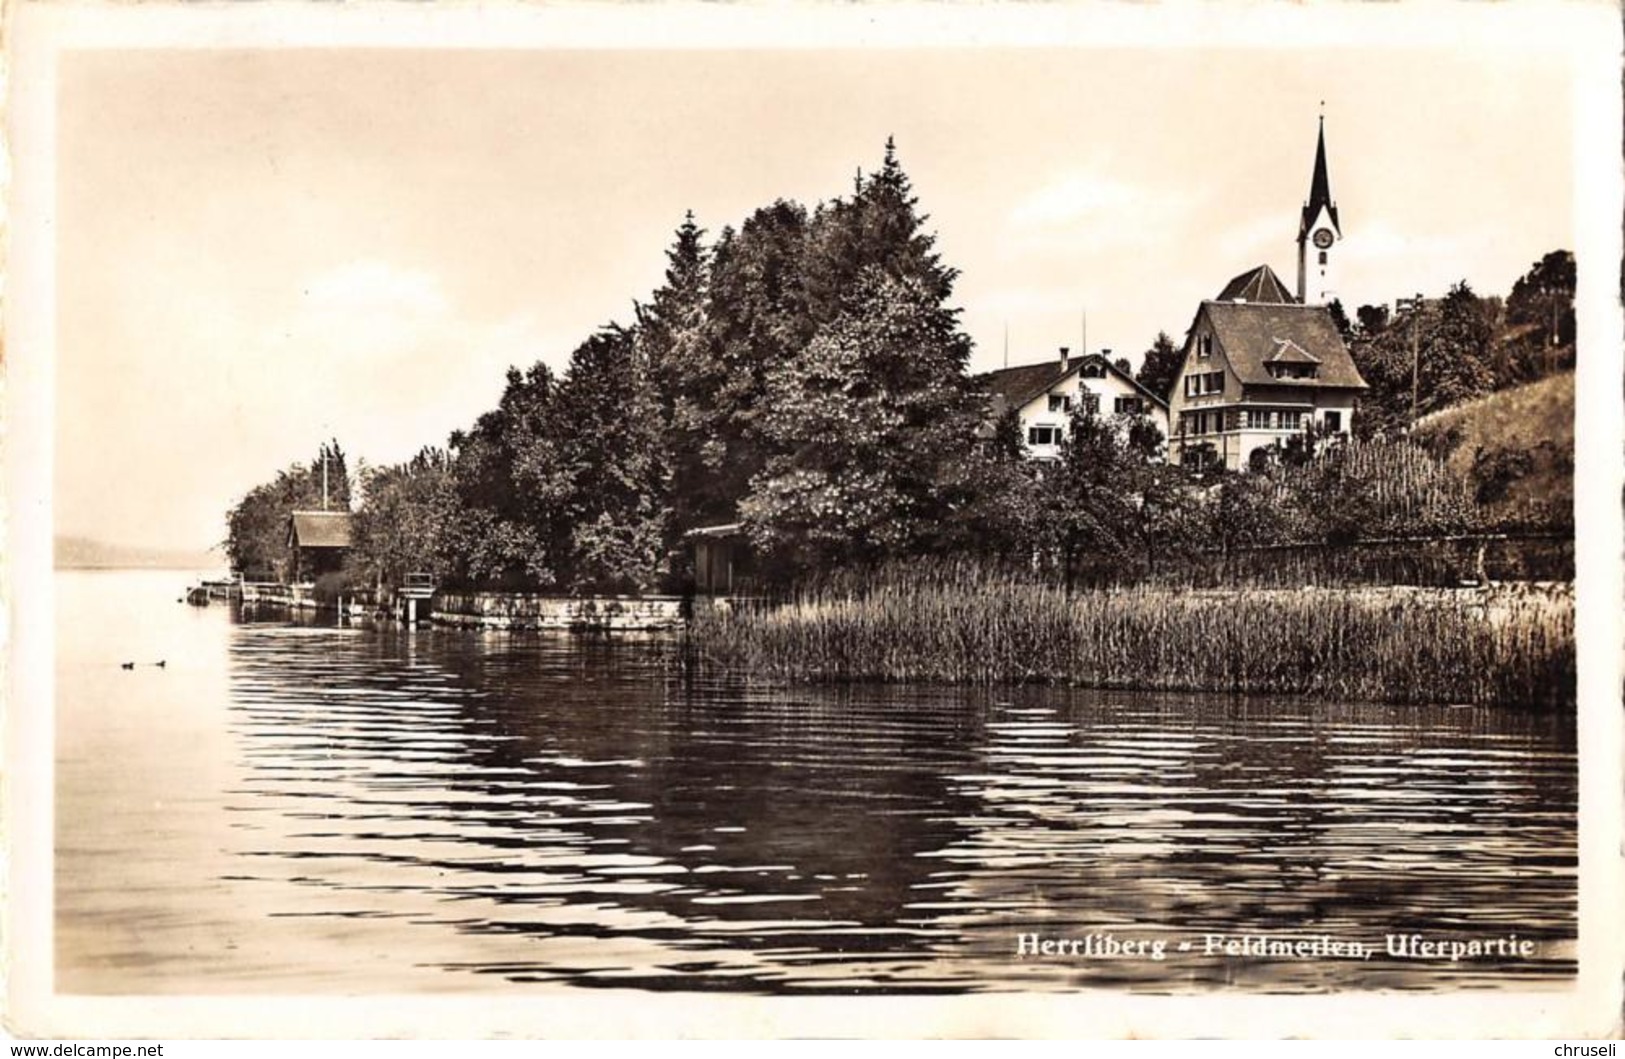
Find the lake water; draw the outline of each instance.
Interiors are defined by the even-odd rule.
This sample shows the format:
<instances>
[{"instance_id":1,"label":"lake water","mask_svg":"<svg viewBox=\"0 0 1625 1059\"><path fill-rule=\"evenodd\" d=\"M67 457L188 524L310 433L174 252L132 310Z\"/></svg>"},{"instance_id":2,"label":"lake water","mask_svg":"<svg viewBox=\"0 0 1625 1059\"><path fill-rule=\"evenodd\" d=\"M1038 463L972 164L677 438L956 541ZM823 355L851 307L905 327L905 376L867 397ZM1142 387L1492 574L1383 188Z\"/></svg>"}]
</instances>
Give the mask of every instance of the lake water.
<instances>
[{"instance_id":1,"label":"lake water","mask_svg":"<svg viewBox=\"0 0 1625 1059\"><path fill-rule=\"evenodd\" d=\"M1576 767L1572 716L1043 689L687 687L666 671L661 639L344 627L179 604L185 573L58 573L56 902L57 989L85 993L393 992L588 987L786 993L1056 991L1115 985L1144 991L1519 988L1572 981L1576 928ZM1388 935L1443 942L1515 935L1534 952L1452 960L1390 955ZM1317 946L1300 955L1210 952L1215 936ZM1080 954L1021 954L1023 943L1075 938ZM1366 956L1328 953L1328 944L1367 946Z\"/></svg>"}]
</instances>

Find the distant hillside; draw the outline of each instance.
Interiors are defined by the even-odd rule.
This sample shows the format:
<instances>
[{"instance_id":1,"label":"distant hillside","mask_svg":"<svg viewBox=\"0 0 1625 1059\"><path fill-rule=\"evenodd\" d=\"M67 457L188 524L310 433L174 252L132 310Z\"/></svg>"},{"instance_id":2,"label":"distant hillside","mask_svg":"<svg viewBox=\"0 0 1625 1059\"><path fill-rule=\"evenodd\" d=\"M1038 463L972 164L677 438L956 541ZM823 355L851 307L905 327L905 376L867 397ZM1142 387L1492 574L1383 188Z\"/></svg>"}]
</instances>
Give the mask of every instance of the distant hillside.
<instances>
[{"instance_id":1,"label":"distant hillside","mask_svg":"<svg viewBox=\"0 0 1625 1059\"><path fill-rule=\"evenodd\" d=\"M1509 525L1572 527L1575 387L1573 372L1565 372L1434 413L1419 421L1413 434L1435 452L1447 457L1450 467L1465 476L1496 521Z\"/></svg>"},{"instance_id":2,"label":"distant hillside","mask_svg":"<svg viewBox=\"0 0 1625 1059\"><path fill-rule=\"evenodd\" d=\"M126 569L223 570L226 565L225 557L217 551L166 550L108 543L88 538L58 535L55 539L54 567L58 569Z\"/></svg>"}]
</instances>

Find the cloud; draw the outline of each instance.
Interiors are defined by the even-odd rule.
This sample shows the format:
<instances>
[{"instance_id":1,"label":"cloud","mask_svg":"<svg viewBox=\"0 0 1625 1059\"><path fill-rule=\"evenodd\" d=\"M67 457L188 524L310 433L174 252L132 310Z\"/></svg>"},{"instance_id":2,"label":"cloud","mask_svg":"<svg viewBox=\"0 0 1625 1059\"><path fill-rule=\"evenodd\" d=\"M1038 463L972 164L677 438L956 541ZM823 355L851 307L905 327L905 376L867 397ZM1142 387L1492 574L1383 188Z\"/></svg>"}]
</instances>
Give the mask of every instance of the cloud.
<instances>
[{"instance_id":1,"label":"cloud","mask_svg":"<svg viewBox=\"0 0 1625 1059\"><path fill-rule=\"evenodd\" d=\"M1066 175L1037 190L1016 205L1010 215L1011 226L1017 230L1047 229L1056 226L1077 226L1109 215L1118 210L1133 208L1141 203L1143 192L1135 186L1112 177L1095 173L1075 172Z\"/></svg>"},{"instance_id":2,"label":"cloud","mask_svg":"<svg viewBox=\"0 0 1625 1059\"><path fill-rule=\"evenodd\" d=\"M1479 259L1495 242L1493 235L1486 231L1447 234L1416 231L1404 231L1389 222L1377 220L1362 228L1357 239L1351 238L1346 244L1345 259L1360 266L1385 264L1391 268L1397 263L1412 262L1438 263L1435 267L1448 271Z\"/></svg>"},{"instance_id":3,"label":"cloud","mask_svg":"<svg viewBox=\"0 0 1625 1059\"><path fill-rule=\"evenodd\" d=\"M432 343L451 339L463 346L471 335L462 328L474 322L460 322L438 279L429 272L401 267L375 260L356 260L312 277L302 288L288 314L260 336L265 359L322 357L331 367L341 372L375 364L394 364Z\"/></svg>"},{"instance_id":4,"label":"cloud","mask_svg":"<svg viewBox=\"0 0 1625 1059\"><path fill-rule=\"evenodd\" d=\"M979 294L972 308L979 313L996 319L1038 311L1047 311L1059 306L1070 306L1078 300L1078 292L1076 286L1040 282L1027 285L1003 285Z\"/></svg>"},{"instance_id":5,"label":"cloud","mask_svg":"<svg viewBox=\"0 0 1625 1059\"><path fill-rule=\"evenodd\" d=\"M1069 246L1081 254L1091 256L1172 237L1187 222L1195 203L1187 191L1128 181L1094 169L1069 172L1032 191L1010 210L1005 226L1009 249L1016 254Z\"/></svg>"},{"instance_id":6,"label":"cloud","mask_svg":"<svg viewBox=\"0 0 1625 1059\"><path fill-rule=\"evenodd\" d=\"M448 309L446 299L435 277L426 272L401 268L382 261L362 259L349 262L319 275L310 282L305 292L315 306L323 308L348 309L372 305L382 308L395 308L403 305L442 312Z\"/></svg>"},{"instance_id":7,"label":"cloud","mask_svg":"<svg viewBox=\"0 0 1625 1059\"><path fill-rule=\"evenodd\" d=\"M240 415L256 418L262 431L275 427L308 445L329 435L337 436L347 449L376 463L404 459L424 444L443 444L450 430L468 426L478 414L495 406L507 365L527 366L551 352L556 365L562 351L545 336L531 313L484 319L460 309L434 273L374 260L355 260L312 277L301 285L283 315L264 321L235 368Z\"/></svg>"},{"instance_id":8,"label":"cloud","mask_svg":"<svg viewBox=\"0 0 1625 1059\"><path fill-rule=\"evenodd\" d=\"M1409 230L1382 219L1373 219L1342 245L1340 290L1346 292L1348 304L1384 303L1419 292L1429 296L1441 296L1454 284L1468 278L1480 294L1506 294L1506 288L1493 278L1498 272L1515 276L1517 272L1500 263L1508 254L1495 231L1488 229L1449 233Z\"/></svg>"},{"instance_id":9,"label":"cloud","mask_svg":"<svg viewBox=\"0 0 1625 1059\"><path fill-rule=\"evenodd\" d=\"M1257 265L1266 263L1278 270L1296 266L1296 215L1274 210L1234 222L1220 232L1215 241L1217 251L1216 260L1233 262L1233 273L1238 274Z\"/></svg>"},{"instance_id":10,"label":"cloud","mask_svg":"<svg viewBox=\"0 0 1625 1059\"><path fill-rule=\"evenodd\" d=\"M345 264L313 278L306 286L287 325L304 342L316 341L344 358L390 359L423 343L429 336L443 336L454 321L454 311L436 277L427 272L400 268L376 260L360 260Z\"/></svg>"}]
</instances>

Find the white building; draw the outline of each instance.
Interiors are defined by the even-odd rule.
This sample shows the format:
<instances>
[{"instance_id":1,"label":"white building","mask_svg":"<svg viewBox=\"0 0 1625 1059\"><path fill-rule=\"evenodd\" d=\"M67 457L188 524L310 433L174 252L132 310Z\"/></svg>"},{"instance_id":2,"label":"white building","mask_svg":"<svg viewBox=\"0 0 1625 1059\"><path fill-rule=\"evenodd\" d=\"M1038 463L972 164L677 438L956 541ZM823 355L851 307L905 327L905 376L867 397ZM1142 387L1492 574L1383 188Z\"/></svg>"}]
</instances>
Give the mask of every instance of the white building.
<instances>
[{"instance_id":1,"label":"white building","mask_svg":"<svg viewBox=\"0 0 1625 1059\"><path fill-rule=\"evenodd\" d=\"M1358 394L1367 389L1326 306L1336 297L1332 248L1343 239L1337 205L1331 198L1322 118L1318 136L1309 197L1299 214L1297 293L1295 297L1266 264L1232 279L1214 300L1202 302L1188 331L1182 367L1170 398L1170 460L1199 467L1247 468L1255 451L1284 443L1313 428L1324 436L1351 432Z\"/></svg>"},{"instance_id":2,"label":"white building","mask_svg":"<svg viewBox=\"0 0 1625 1059\"><path fill-rule=\"evenodd\" d=\"M1091 410L1103 417L1118 415L1146 415L1167 439L1169 435L1169 405L1099 353L1072 358L1063 347L1057 360L1002 369L981 377L990 397L990 423L997 423L1014 408L1027 454L1041 460L1058 460L1074 411Z\"/></svg>"},{"instance_id":3,"label":"white building","mask_svg":"<svg viewBox=\"0 0 1625 1059\"><path fill-rule=\"evenodd\" d=\"M1173 427L1169 447L1169 460L1197 467L1221 466L1233 470L1246 469L1255 450L1284 443L1312 428L1325 435L1350 433L1358 395L1366 387L1326 306L1298 304L1266 264L1232 280L1217 299L1201 303L1188 333L1181 370L1175 381L1170 410Z\"/></svg>"}]
</instances>

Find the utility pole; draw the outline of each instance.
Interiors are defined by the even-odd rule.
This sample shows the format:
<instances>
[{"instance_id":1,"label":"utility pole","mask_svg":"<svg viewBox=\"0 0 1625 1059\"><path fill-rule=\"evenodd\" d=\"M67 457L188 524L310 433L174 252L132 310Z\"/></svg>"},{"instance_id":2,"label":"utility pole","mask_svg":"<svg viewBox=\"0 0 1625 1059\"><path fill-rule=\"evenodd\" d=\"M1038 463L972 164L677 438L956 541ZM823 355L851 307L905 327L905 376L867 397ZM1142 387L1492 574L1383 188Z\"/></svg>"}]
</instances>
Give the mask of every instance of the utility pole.
<instances>
[{"instance_id":1,"label":"utility pole","mask_svg":"<svg viewBox=\"0 0 1625 1059\"><path fill-rule=\"evenodd\" d=\"M1413 365L1412 382L1411 422L1414 424L1417 418L1419 402L1419 312L1413 313L1411 324L1411 340Z\"/></svg>"},{"instance_id":2,"label":"utility pole","mask_svg":"<svg viewBox=\"0 0 1625 1059\"><path fill-rule=\"evenodd\" d=\"M1414 424L1418 417L1419 399L1419 332L1421 311L1425 301L1421 294L1417 293L1414 297L1407 299L1396 299L1396 307L1408 314L1408 329L1410 333L1412 358L1412 396L1410 421Z\"/></svg>"}]
</instances>

